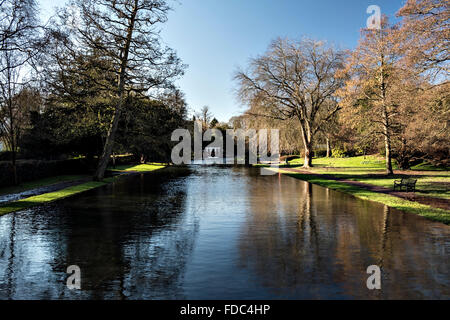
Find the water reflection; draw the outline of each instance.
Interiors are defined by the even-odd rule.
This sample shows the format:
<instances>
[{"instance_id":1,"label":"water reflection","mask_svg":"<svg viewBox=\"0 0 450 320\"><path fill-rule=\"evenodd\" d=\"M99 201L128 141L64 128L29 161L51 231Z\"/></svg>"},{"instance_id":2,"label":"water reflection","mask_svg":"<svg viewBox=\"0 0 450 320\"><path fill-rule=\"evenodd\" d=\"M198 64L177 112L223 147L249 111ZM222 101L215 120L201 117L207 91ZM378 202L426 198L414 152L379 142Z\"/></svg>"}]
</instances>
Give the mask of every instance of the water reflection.
<instances>
[{"instance_id":1,"label":"water reflection","mask_svg":"<svg viewBox=\"0 0 450 320\"><path fill-rule=\"evenodd\" d=\"M123 299L131 296L135 298L165 298L182 297L179 290L186 259L193 247L198 223L186 214L190 211L185 207L186 187L184 179L172 180L168 182L151 180L142 177L121 183L52 205L4 217L0 221L2 240L0 255L0 298L37 298L41 299L56 298ZM80 266L82 273L82 291L69 291L64 285L67 277L66 267L73 264ZM20 231L16 237L16 227Z\"/></svg>"},{"instance_id":2,"label":"water reflection","mask_svg":"<svg viewBox=\"0 0 450 320\"><path fill-rule=\"evenodd\" d=\"M273 292L276 296L284 298L380 298L384 299L403 298L444 298L449 296L449 265L448 261L449 245L449 228L443 225L429 222L419 217L403 213L377 204L355 199L350 200L347 195L319 187L309 183L283 177L277 187L268 192L271 188L270 181L262 179L249 186L253 195L251 205L240 241L240 265L256 273L261 284ZM365 285L368 277L365 271L369 265L379 265L382 269L382 279L383 291L369 291Z\"/></svg>"},{"instance_id":3,"label":"water reflection","mask_svg":"<svg viewBox=\"0 0 450 320\"><path fill-rule=\"evenodd\" d=\"M408 298L449 298L449 227L323 188L285 176L260 176L259 170L195 166L190 176L174 178L153 175L132 177L125 181L53 204L0 217L0 299L280 299L360 298L377 299ZM382 291L369 291L366 286L366 267L376 264L382 267ZM66 288L66 267L73 264L80 266L82 271L82 291L71 291Z\"/></svg>"}]
</instances>

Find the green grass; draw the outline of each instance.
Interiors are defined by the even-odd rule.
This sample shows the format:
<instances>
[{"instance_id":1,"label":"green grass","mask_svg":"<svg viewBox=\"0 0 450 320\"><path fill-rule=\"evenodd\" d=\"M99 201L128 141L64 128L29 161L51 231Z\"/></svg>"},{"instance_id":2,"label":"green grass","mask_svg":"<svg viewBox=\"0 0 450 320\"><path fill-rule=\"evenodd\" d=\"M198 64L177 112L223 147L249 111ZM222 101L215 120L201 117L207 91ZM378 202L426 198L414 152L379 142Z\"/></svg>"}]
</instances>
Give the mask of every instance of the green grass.
<instances>
[{"instance_id":1,"label":"green grass","mask_svg":"<svg viewBox=\"0 0 450 320\"><path fill-rule=\"evenodd\" d=\"M58 191L30 197L13 202L0 207L0 216L5 214L14 212L26 209L35 206L51 202L72 196L76 194L97 188L103 186L107 184L106 182L94 182L92 181L63 189Z\"/></svg>"},{"instance_id":2,"label":"green grass","mask_svg":"<svg viewBox=\"0 0 450 320\"><path fill-rule=\"evenodd\" d=\"M416 186L416 194L424 196L439 198L450 200L450 175L445 176L427 175L416 175L395 175L390 177L384 176L369 176L371 175L357 177L353 177L349 176L349 180L352 180L387 188L393 188L394 181L406 177L410 177L414 178L418 180Z\"/></svg>"},{"instance_id":3,"label":"green grass","mask_svg":"<svg viewBox=\"0 0 450 320\"><path fill-rule=\"evenodd\" d=\"M89 177L86 175L61 175L32 181L23 183L18 186L6 187L0 189L0 195L18 193L37 188L42 187L48 186L59 183L80 180Z\"/></svg>"},{"instance_id":4,"label":"green grass","mask_svg":"<svg viewBox=\"0 0 450 320\"><path fill-rule=\"evenodd\" d=\"M101 182L95 182L93 181L73 186L57 191L30 197L6 204L0 207L0 216L9 213L15 212L36 206L62 199L87 191L97 188L116 181L122 177L119 176L106 178ZM164 168L164 165L156 164L145 164L136 166L130 165L125 165L117 167L114 171L127 172L152 172ZM42 179L52 183L61 182L61 177L55 177L47 179ZM49 185L40 180L27 185L40 186ZM65 181L78 180L73 177L85 177L87 176L65 176L67 180L63 180ZM74 179L69 179L71 177Z\"/></svg>"},{"instance_id":5,"label":"green grass","mask_svg":"<svg viewBox=\"0 0 450 320\"><path fill-rule=\"evenodd\" d=\"M373 155L348 158L317 158L313 159L313 167L307 170L315 174L325 174L342 179L356 181L386 188L393 189L394 180L398 180L404 177L410 177L418 180L416 187L416 194L436 198L450 199L450 171L441 168L437 168L425 163L412 168L413 171L408 171L389 176L385 175L385 160L379 156ZM329 180L325 177L309 174L295 173L286 173L288 175L332 189L348 193L360 198L381 203L393 208L420 215L432 220L450 224L450 212L446 210L436 208L390 195L370 191L364 188L350 185L343 182L333 180ZM297 159L290 162L288 166L281 167L297 167L299 170L303 164L303 159Z\"/></svg>"},{"instance_id":6,"label":"green grass","mask_svg":"<svg viewBox=\"0 0 450 320\"><path fill-rule=\"evenodd\" d=\"M414 167L414 171L407 172L390 176L385 175L385 162L381 156L361 156L350 158L317 158L313 159L313 168L307 170L315 173L332 175L337 178L356 181L392 189L395 181L405 177L410 177L418 180L416 187L416 194L436 198L450 199L450 171L443 171L426 164ZM290 167L298 167L304 163L300 160L290 161ZM435 169L430 171L424 169Z\"/></svg>"},{"instance_id":7,"label":"green grass","mask_svg":"<svg viewBox=\"0 0 450 320\"><path fill-rule=\"evenodd\" d=\"M370 155L368 156L362 156L347 158L314 158L312 162L314 167L325 168L330 168L328 167L337 168L356 168L378 170L385 170L385 160L379 156ZM296 160L290 161L290 165L303 165L304 159L294 159Z\"/></svg>"},{"instance_id":8,"label":"green grass","mask_svg":"<svg viewBox=\"0 0 450 320\"><path fill-rule=\"evenodd\" d=\"M165 165L161 164L142 164L138 165L124 165L116 166L116 168L115 169L109 168L110 171L123 172L151 172L155 170L161 169L165 167Z\"/></svg>"},{"instance_id":9,"label":"green grass","mask_svg":"<svg viewBox=\"0 0 450 320\"><path fill-rule=\"evenodd\" d=\"M402 174L397 174L390 176L385 175L384 171L380 172L373 170L360 170L349 168L351 169L339 170L335 169L331 170L322 170L318 168L308 170L315 173L330 175L337 178L365 183L390 189L393 189L394 181L403 178L412 178L417 179L416 190L416 194L424 196L446 199L450 200L450 172L441 172L437 174L433 172L410 173Z\"/></svg>"},{"instance_id":10,"label":"green grass","mask_svg":"<svg viewBox=\"0 0 450 320\"><path fill-rule=\"evenodd\" d=\"M290 176L316 184L325 187L354 195L356 197L363 199L381 203L393 208L419 215L434 221L442 222L448 225L450 224L450 212L442 209L435 208L415 202L403 199L393 196L385 194L374 192L344 183L332 180L328 180L316 175L286 173Z\"/></svg>"},{"instance_id":11,"label":"green grass","mask_svg":"<svg viewBox=\"0 0 450 320\"><path fill-rule=\"evenodd\" d=\"M367 155L365 156L361 156L345 158L332 158L334 157L326 158L314 158L312 162L314 167L321 168L347 168L358 169L385 170L385 158L379 155ZM450 168L446 167L437 167L425 162L411 167L411 170L416 171L449 171ZM305 159L301 158L290 161L290 165L303 165ZM394 171L399 169L394 159L393 163Z\"/></svg>"}]
</instances>

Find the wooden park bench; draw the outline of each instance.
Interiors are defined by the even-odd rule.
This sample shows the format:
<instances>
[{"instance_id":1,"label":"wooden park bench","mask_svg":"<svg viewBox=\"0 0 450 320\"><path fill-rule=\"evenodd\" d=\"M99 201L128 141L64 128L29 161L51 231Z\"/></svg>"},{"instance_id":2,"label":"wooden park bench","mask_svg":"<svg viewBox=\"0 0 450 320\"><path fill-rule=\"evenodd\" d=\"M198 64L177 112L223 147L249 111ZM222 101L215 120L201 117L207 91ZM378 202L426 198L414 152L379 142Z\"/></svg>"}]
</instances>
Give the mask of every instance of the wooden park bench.
<instances>
[{"instance_id":1,"label":"wooden park bench","mask_svg":"<svg viewBox=\"0 0 450 320\"><path fill-rule=\"evenodd\" d=\"M405 187L407 192L411 191L414 192L415 192L415 188L417 180L416 179L406 178L401 178L403 179L394 181L394 192L397 188L398 187L401 192L402 190L402 188Z\"/></svg>"}]
</instances>

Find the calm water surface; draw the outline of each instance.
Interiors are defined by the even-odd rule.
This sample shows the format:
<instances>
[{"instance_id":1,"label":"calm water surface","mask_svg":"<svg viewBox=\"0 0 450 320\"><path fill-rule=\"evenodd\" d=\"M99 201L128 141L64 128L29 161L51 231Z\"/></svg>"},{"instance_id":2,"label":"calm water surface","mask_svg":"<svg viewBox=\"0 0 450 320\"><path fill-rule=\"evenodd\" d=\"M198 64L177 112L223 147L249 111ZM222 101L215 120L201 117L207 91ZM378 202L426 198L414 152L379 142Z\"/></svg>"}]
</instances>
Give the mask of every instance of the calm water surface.
<instances>
[{"instance_id":1,"label":"calm water surface","mask_svg":"<svg viewBox=\"0 0 450 320\"><path fill-rule=\"evenodd\" d=\"M118 183L49 205L0 217L0 299L322 299L326 298L357 299L450 298L449 275L450 227L411 215L285 176L260 176L257 169L240 168L196 167L190 176L169 179L152 175L131 177ZM82 291L70 291L65 287L68 265L79 265L82 273ZM382 269L382 291L368 291L366 268L371 265L379 265Z\"/></svg>"}]
</instances>

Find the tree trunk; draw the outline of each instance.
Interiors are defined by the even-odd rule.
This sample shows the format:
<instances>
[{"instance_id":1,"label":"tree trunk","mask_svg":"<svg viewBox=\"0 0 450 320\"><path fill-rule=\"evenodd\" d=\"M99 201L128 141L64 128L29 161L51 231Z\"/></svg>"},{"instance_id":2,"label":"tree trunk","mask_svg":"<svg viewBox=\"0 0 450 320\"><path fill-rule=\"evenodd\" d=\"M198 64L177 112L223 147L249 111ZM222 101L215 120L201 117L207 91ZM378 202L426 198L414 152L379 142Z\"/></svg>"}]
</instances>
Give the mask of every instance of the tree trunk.
<instances>
[{"instance_id":1,"label":"tree trunk","mask_svg":"<svg viewBox=\"0 0 450 320\"><path fill-rule=\"evenodd\" d=\"M387 95L387 86L385 81L384 70L384 56L382 53L381 58L381 91L382 95L383 117L383 125L385 140L386 166L386 170L388 175L393 175L392 162L391 148L390 123L389 114L386 101Z\"/></svg>"},{"instance_id":2,"label":"tree trunk","mask_svg":"<svg viewBox=\"0 0 450 320\"><path fill-rule=\"evenodd\" d=\"M10 137L11 157L11 161L13 172L13 181L14 185L18 185L17 164L17 140L19 139L16 139L17 135L16 132L15 119L13 111L12 98L9 98L8 101L9 120L10 122L10 131L9 133ZM12 97L12 94L10 89L9 88L8 93L9 97Z\"/></svg>"},{"instance_id":3,"label":"tree trunk","mask_svg":"<svg viewBox=\"0 0 450 320\"><path fill-rule=\"evenodd\" d=\"M105 172L110 159L113 147L122 109L124 104L125 98L125 78L128 59L134 27L138 7L135 5L127 30L127 36L126 41L121 59L118 88L119 102L115 109L110 128L109 128L105 143L104 149L97 168L96 172L94 176L94 180L101 181L104 177Z\"/></svg>"},{"instance_id":4,"label":"tree trunk","mask_svg":"<svg viewBox=\"0 0 450 320\"><path fill-rule=\"evenodd\" d=\"M11 112L10 121L10 127L11 133L10 131L11 139L11 161L13 172L13 179L14 185L18 185L19 181L18 182L17 167L17 141L16 137L15 126L13 125L14 121L12 120L14 120L12 112L12 107L10 107Z\"/></svg>"},{"instance_id":5,"label":"tree trunk","mask_svg":"<svg viewBox=\"0 0 450 320\"><path fill-rule=\"evenodd\" d=\"M309 142L305 144L305 151L304 166L305 168L309 168L312 167L312 144L313 143Z\"/></svg>"},{"instance_id":6,"label":"tree trunk","mask_svg":"<svg viewBox=\"0 0 450 320\"><path fill-rule=\"evenodd\" d=\"M327 149L326 156L328 159L331 155L331 148L330 141L329 137L326 137L326 141Z\"/></svg>"},{"instance_id":7,"label":"tree trunk","mask_svg":"<svg viewBox=\"0 0 450 320\"><path fill-rule=\"evenodd\" d=\"M113 166L114 170L116 167L116 157L114 152L112 154Z\"/></svg>"},{"instance_id":8,"label":"tree trunk","mask_svg":"<svg viewBox=\"0 0 450 320\"><path fill-rule=\"evenodd\" d=\"M312 145L313 147L312 138L312 133L309 124L305 121L301 119L299 119L304 147L305 156L304 157L304 168L308 168L312 167Z\"/></svg>"},{"instance_id":9,"label":"tree trunk","mask_svg":"<svg viewBox=\"0 0 450 320\"><path fill-rule=\"evenodd\" d=\"M386 163L386 170L388 175L392 175L393 173L392 163L391 144L390 138L389 134L386 134L385 137Z\"/></svg>"},{"instance_id":10,"label":"tree trunk","mask_svg":"<svg viewBox=\"0 0 450 320\"><path fill-rule=\"evenodd\" d=\"M103 180L105 172L109 162L112 150L114 144L115 136L117 130L121 112L122 107L122 103L121 101L115 110L110 128L108 132L103 152L98 165L94 178L95 181L99 181Z\"/></svg>"},{"instance_id":11,"label":"tree trunk","mask_svg":"<svg viewBox=\"0 0 450 320\"><path fill-rule=\"evenodd\" d=\"M304 146L305 157L304 158L304 167L307 168L311 168L312 166L312 157L313 153L312 150L313 143L312 142L312 135L311 128L307 122L301 119L299 119L300 121L302 137L303 142Z\"/></svg>"},{"instance_id":12,"label":"tree trunk","mask_svg":"<svg viewBox=\"0 0 450 320\"><path fill-rule=\"evenodd\" d=\"M18 185L19 184L17 172L17 155L15 150L12 150L12 165L13 173L14 185ZM14 146L13 148L15 148Z\"/></svg>"},{"instance_id":13,"label":"tree trunk","mask_svg":"<svg viewBox=\"0 0 450 320\"><path fill-rule=\"evenodd\" d=\"M383 126L385 141L385 151L386 167L386 171L388 175L392 175L393 174L392 161L391 142L390 127L389 115L387 109L383 101L384 106L383 107Z\"/></svg>"}]
</instances>

